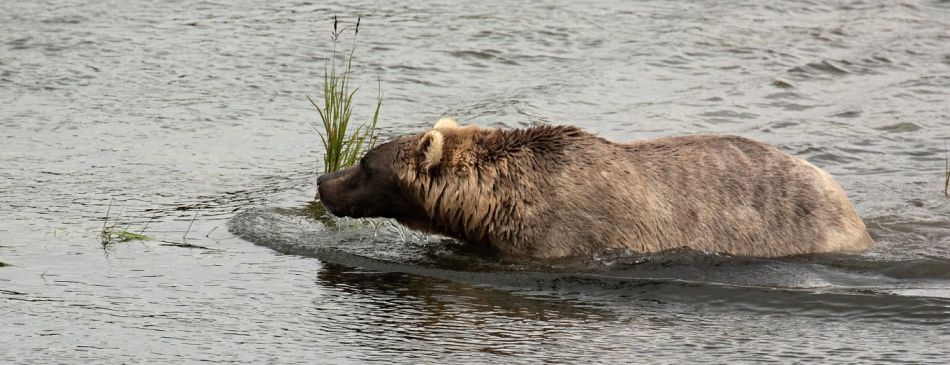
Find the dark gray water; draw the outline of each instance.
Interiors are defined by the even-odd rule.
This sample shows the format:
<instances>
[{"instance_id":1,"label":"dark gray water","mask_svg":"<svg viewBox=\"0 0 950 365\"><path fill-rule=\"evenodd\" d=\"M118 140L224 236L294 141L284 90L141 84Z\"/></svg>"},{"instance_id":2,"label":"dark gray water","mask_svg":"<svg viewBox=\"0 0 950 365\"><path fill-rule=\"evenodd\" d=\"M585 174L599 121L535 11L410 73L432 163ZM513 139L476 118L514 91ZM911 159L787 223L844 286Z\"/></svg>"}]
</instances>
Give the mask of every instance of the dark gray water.
<instances>
[{"instance_id":1,"label":"dark gray water","mask_svg":"<svg viewBox=\"0 0 950 365\"><path fill-rule=\"evenodd\" d=\"M599 363L664 362L879 362L948 363L950 352L950 201L941 194L950 124L950 2L913 1L761 2L417 2L389 5L358 1L337 2L0 2L0 338L2 363L169 363L173 362L320 363L408 362ZM329 48L329 19L336 13L351 27L357 13L363 16L356 65L360 118L368 118L378 76L384 97L381 133L387 137L420 131L445 114L485 126L518 127L539 123L574 124L616 141L689 133L734 133L772 143L831 172L841 181L879 245L862 255L769 260L739 259L682 252L644 257L622 253L551 264L504 262L464 250L456 242L413 234L384 222L320 221L309 215L319 140L308 124L317 118L304 95L316 95ZM102 245L98 238L107 214L117 227L145 233L155 239Z\"/></svg>"}]
</instances>

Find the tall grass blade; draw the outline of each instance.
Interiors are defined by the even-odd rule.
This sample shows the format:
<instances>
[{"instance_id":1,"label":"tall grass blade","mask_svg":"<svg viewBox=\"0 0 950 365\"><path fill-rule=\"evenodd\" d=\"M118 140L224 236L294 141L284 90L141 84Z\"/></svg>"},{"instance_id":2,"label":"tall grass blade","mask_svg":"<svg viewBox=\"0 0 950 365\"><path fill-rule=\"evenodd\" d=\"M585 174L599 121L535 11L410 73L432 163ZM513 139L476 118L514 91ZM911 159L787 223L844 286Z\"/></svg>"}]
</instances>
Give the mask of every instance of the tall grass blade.
<instances>
[{"instance_id":1,"label":"tall grass blade","mask_svg":"<svg viewBox=\"0 0 950 365\"><path fill-rule=\"evenodd\" d=\"M359 28L357 24L352 44L342 65L337 66L337 42L345 27L339 29L338 20L334 16L334 28L331 38L333 45L331 56L324 69L323 84L323 99L321 103L308 96L308 100L318 112L322 125L318 127L314 122L312 126L319 134L324 152L324 173L334 172L353 165L370 149L374 146L377 139L376 130L382 103L382 93L378 94L376 106L371 120L353 129L350 126L355 96L359 88L350 87L353 62L357 46L356 37Z\"/></svg>"}]
</instances>

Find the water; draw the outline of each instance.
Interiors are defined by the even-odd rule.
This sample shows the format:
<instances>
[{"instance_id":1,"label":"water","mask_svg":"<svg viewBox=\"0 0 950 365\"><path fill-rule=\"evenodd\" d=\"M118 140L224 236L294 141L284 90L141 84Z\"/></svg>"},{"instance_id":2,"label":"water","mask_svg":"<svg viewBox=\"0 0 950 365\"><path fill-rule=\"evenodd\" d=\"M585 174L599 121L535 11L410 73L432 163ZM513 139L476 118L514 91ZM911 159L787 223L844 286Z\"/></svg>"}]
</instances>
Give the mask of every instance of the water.
<instances>
[{"instance_id":1,"label":"water","mask_svg":"<svg viewBox=\"0 0 950 365\"><path fill-rule=\"evenodd\" d=\"M594 2L416 2L388 6L365 1L330 2L2 2L0 6L0 257L0 363L245 362L249 363L478 362L880 362L947 363L950 353L950 203L941 193L950 117L950 2L933 1L875 2ZM356 65L360 118L368 117L378 76L384 96L382 134L386 137L421 131L443 114L485 126L520 127L537 123L576 124L615 141L688 133L734 133L768 142L825 168L839 178L879 245L862 255L771 260L737 259L683 252L643 257L621 253L555 263L503 262L471 252L450 241L348 220L336 229L307 214L313 194L318 141L309 124L317 118L304 96L316 94L329 46L329 18L336 13L351 26L356 14L363 15ZM155 239L102 245L97 239L108 211L110 221Z\"/></svg>"}]
</instances>

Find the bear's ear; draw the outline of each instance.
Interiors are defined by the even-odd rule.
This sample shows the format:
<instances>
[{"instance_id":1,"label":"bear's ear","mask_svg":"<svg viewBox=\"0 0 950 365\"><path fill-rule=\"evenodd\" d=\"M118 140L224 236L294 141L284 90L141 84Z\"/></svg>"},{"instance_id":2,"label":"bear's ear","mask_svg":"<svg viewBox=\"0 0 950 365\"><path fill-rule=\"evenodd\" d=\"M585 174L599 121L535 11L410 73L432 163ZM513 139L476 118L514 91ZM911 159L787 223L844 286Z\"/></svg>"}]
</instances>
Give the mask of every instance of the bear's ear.
<instances>
[{"instance_id":1,"label":"bear's ear","mask_svg":"<svg viewBox=\"0 0 950 365\"><path fill-rule=\"evenodd\" d=\"M442 118L438 120L438 122L434 125L433 129L444 128L455 128L459 127L459 125L458 121L453 118Z\"/></svg>"},{"instance_id":2,"label":"bear's ear","mask_svg":"<svg viewBox=\"0 0 950 365\"><path fill-rule=\"evenodd\" d=\"M436 130L430 130L423 135L419 142L417 150L417 155L420 159L420 166L422 170L427 172L438 166L441 162L443 153L444 137L442 133Z\"/></svg>"}]
</instances>

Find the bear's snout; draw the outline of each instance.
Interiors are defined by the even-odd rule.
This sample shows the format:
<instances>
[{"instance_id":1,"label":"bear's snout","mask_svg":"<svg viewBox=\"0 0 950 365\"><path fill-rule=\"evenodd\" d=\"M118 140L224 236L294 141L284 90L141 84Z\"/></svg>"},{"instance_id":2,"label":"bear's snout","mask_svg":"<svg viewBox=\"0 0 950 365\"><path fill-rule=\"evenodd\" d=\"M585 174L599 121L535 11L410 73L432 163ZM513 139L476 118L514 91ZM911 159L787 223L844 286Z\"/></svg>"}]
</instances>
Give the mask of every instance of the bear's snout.
<instances>
[{"instance_id":1,"label":"bear's snout","mask_svg":"<svg viewBox=\"0 0 950 365\"><path fill-rule=\"evenodd\" d=\"M321 174L317 179L317 191L315 199L320 201L329 211L335 215L353 216L353 208L359 206L359 201L353 199L358 198L359 192L363 189L353 184L359 179L354 179L354 173L358 172L356 167L350 167L339 171Z\"/></svg>"},{"instance_id":2,"label":"bear's snout","mask_svg":"<svg viewBox=\"0 0 950 365\"><path fill-rule=\"evenodd\" d=\"M316 179L317 185L316 194L314 200L319 201L321 197L320 190L320 185L326 178L327 174L322 174Z\"/></svg>"},{"instance_id":3,"label":"bear's snout","mask_svg":"<svg viewBox=\"0 0 950 365\"><path fill-rule=\"evenodd\" d=\"M324 173L326 174L321 174L317 179L317 190L315 198L315 200L321 200L321 197L325 194L321 194L322 187L325 187L325 183L331 177L332 173Z\"/></svg>"}]
</instances>

